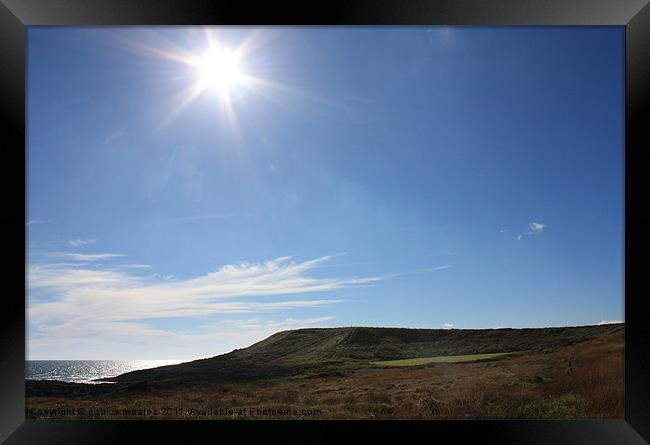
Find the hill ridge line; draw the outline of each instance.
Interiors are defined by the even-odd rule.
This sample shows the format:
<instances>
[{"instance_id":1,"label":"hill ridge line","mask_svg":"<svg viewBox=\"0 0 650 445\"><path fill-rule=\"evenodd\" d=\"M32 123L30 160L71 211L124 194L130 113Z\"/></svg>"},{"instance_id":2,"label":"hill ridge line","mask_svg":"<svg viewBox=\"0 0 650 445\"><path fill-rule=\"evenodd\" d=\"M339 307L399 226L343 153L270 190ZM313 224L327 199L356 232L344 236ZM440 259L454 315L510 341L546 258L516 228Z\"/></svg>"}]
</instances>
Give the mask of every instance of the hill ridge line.
<instances>
[{"instance_id":1,"label":"hill ridge line","mask_svg":"<svg viewBox=\"0 0 650 445\"><path fill-rule=\"evenodd\" d=\"M189 382L244 381L301 375L336 373L358 369L368 369L373 362L444 356L501 353L548 353L607 334L624 331L624 323L616 324L564 327L512 329L447 329L351 327L337 328L308 328L283 331L274 334L248 347L208 358L161 367L135 371L102 380L122 382L157 381Z\"/></svg>"}]
</instances>

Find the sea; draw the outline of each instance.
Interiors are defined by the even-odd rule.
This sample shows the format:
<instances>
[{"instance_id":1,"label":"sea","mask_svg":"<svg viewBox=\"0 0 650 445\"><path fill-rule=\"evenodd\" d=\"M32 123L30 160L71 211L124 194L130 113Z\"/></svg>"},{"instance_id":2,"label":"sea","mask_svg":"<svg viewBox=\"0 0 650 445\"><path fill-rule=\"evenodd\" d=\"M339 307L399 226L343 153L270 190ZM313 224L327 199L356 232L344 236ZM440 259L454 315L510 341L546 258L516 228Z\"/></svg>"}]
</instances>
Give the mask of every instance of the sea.
<instances>
[{"instance_id":1,"label":"sea","mask_svg":"<svg viewBox=\"0 0 650 445\"><path fill-rule=\"evenodd\" d=\"M95 379L113 377L131 371L175 364L182 363L184 360L26 360L26 379L31 380L55 380L67 382L99 384Z\"/></svg>"}]
</instances>

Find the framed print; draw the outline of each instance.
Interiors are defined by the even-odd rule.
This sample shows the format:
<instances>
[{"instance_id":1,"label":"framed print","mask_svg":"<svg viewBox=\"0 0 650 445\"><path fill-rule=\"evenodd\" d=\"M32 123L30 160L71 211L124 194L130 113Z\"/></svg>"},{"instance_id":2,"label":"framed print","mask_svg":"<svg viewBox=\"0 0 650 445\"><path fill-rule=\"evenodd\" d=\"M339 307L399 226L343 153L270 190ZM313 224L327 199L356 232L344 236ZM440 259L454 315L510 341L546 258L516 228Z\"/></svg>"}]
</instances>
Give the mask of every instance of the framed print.
<instances>
[{"instance_id":1,"label":"framed print","mask_svg":"<svg viewBox=\"0 0 650 445\"><path fill-rule=\"evenodd\" d=\"M64 0L58 2L3 0L0 10L4 66L1 79L7 210L2 224L10 234L5 276L11 285L2 313L3 395L2 439L10 443L122 442L141 434L148 440L184 440L190 433L310 435L327 441L354 431L373 437L418 432L505 443L645 443L650 437L648 331L642 304L646 283L643 270L647 241L645 150L648 144L649 8L646 1L594 2L475 1L345 2L287 7L209 2Z\"/></svg>"}]
</instances>

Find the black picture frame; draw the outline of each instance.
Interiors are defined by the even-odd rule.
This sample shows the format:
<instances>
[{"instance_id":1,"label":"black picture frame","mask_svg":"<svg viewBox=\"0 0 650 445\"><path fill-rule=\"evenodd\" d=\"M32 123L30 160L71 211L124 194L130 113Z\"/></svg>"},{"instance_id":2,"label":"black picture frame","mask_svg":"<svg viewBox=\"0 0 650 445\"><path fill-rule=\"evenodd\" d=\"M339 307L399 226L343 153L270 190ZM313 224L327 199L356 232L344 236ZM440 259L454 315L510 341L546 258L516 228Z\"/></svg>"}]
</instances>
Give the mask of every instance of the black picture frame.
<instances>
[{"instance_id":1,"label":"black picture frame","mask_svg":"<svg viewBox=\"0 0 650 445\"><path fill-rule=\"evenodd\" d=\"M352 432L361 432L368 441L380 437L391 440L418 432L440 441L443 437L499 443L563 444L590 443L640 444L650 440L650 371L649 314L642 309L648 288L643 259L650 250L650 218L645 210L648 203L648 175L644 171L644 149L650 148L650 125L648 107L650 88L650 7L647 0L430 0L383 1L358 0L292 3L235 1L179 0L0 0L0 103L4 162L1 178L5 204L1 224L10 249L6 252L3 273L6 286L0 318L2 366L0 380L0 439L10 443L122 443L138 437L152 444L160 440L189 442L188 437L203 433L214 440L236 440L223 438L226 431L247 439L253 429L266 440L274 433L284 440L334 441ZM20 295L25 295L25 193L19 194L20 184L25 188L25 84L26 26L162 25L208 25L436 25L539 26L564 25L595 26L624 26L626 39L625 118L625 421L464 421L398 422L308 421L301 422L101 421L25 421L25 308Z\"/></svg>"}]
</instances>

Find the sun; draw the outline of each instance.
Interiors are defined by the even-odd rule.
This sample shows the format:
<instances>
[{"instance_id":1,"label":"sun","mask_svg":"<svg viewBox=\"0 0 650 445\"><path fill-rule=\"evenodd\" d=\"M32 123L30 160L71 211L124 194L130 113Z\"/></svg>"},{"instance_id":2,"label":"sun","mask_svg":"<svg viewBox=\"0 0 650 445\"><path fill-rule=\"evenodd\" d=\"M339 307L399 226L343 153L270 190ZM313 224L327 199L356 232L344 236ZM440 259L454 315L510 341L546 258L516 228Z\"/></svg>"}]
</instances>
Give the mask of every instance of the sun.
<instances>
[{"instance_id":1,"label":"sun","mask_svg":"<svg viewBox=\"0 0 650 445\"><path fill-rule=\"evenodd\" d=\"M240 69L240 56L237 51L226 48L211 48L200 57L197 62L197 67L201 76L200 82L203 89L213 89L223 94L228 93L229 89L241 82L243 74Z\"/></svg>"},{"instance_id":2,"label":"sun","mask_svg":"<svg viewBox=\"0 0 650 445\"><path fill-rule=\"evenodd\" d=\"M204 103L216 104L218 108L218 117L237 133L236 105L241 106L254 94L270 99L275 92L292 93L291 89L281 84L277 84L254 73L257 63L250 58L265 45L263 32L259 31L252 32L234 46L219 38L215 29L207 26L202 33L193 33L188 35L188 41L198 44L194 49L186 47L160 37L160 44L155 46L144 45L138 42L125 41L129 49L138 53L176 63L180 69L176 74L172 74L172 79L182 79L186 86L172 98L172 110L161 120L160 127L167 124L204 94L211 96L209 101ZM204 41L200 41L202 36L206 37Z\"/></svg>"}]
</instances>

